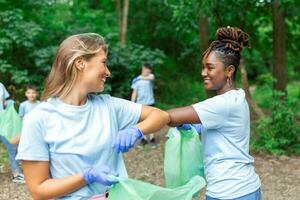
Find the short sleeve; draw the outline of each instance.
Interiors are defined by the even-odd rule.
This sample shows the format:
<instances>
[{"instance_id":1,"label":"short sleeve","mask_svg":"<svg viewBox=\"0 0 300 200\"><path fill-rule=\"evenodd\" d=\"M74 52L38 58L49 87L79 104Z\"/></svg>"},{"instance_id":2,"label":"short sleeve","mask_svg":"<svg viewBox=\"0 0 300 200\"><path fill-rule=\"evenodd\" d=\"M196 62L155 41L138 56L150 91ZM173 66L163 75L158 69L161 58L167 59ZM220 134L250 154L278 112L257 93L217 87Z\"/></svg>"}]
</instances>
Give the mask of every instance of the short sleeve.
<instances>
[{"instance_id":1,"label":"short sleeve","mask_svg":"<svg viewBox=\"0 0 300 200\"><path fill-rule=\"evenodd\" d=\"M22 103L21 102L19 109L19 115L20 117L24 117L25 113L25 105Z\"/></svg>"},{"instance_id":2,"label":"short sleeve","mask_svg":"<svg viewBox=\"0 0 300 200\"><path fill-rule=\"evenodd\" d=\"M36 112L32 112L27 115L25 115L23 123L22 132L20 141L18 149L18 153L16 157L17 160L22 160L43 161L49 161L49 151L48 146L43 137L43 129L40 117L42 115L38 115Z\"/></svg>"},{"instance_id":3,"label":"short sleeve","mask_svg":"<svg viewBox=\"0 0 300 200\"><path fill-rule=\"evenodd\" d=\"M138 123L141 114L142 106L143 105L126 100L114 97L112 97L113 106L115 111L118 123L119 130L121 130L131 126L133 126Z\"/></svg>"},{"instance_id":4,"label":"short sleeve","mask_svg":"<svg viewBox=\"0 0 300 200\"><path fill-rule=\"evenodd\" d=\"M132 84L131 87L133 90L137 90L138 86L138 83L136 82Z\"/></svg>"},{"instance_id":5,"label":"short sleeve","mask_svg":"<svg viewBox=\"0 0 300 200\"><path fill-rule=\"evenodd\" d=\"M221 128L227 119L228 113L228 107L224 98L220 97L215 97L211 98L193 105L192 105L199 117L204 128L205 129L216 129Z\"/></svg>"}]
</instances>

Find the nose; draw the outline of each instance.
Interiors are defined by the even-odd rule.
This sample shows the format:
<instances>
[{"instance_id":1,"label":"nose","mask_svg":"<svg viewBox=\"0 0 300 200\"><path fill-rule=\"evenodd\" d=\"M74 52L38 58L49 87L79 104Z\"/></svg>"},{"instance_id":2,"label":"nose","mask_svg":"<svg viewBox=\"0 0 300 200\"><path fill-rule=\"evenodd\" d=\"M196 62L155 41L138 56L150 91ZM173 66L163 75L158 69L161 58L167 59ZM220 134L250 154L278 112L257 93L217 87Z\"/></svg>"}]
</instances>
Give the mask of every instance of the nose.
<instances>
[{"instance_id":1,"label":"nose","mask_svg":"<svg viewBox=\"0 0 300 200\"><path fill-rule=\"evenodd\" d=\"M106 67L106 71L105 72L107 77L110 77L111 75L111 73L107 66Z\"/></svg>"},{"instance_id":2,"label":"nose","mask_svg":"<svg viewBox=\"0 0 300 200\"><path fill-rule=\"evenodd\" d=\"M208 76L207 75L207 71L204 67L201 72L202 77Z\"/></svg>"}]
</instances>

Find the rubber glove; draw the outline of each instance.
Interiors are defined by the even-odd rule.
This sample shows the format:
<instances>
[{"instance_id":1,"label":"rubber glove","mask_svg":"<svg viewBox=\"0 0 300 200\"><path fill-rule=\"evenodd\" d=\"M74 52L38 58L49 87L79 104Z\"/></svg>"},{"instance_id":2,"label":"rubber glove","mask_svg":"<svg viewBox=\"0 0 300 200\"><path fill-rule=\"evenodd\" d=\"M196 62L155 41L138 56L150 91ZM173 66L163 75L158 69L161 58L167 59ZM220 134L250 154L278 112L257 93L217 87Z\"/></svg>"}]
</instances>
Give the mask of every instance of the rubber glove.
<instances>
[{"instance_id":1,"label":"rubber glove","mask_svg":"<svg viewBox=\"0 0 300 200\"><path fill-rule=\"evenodd\" d=\"M136 127L130 127L132 128L127 128L123 130L119 131L117 137L115 141L114 147L117 152L117 153L122 152L128 152L129 149L133 147L138 140L143 138L144 136L143 132L141 130Z\"/></svg>"},{"instance_id":2,"label":"rubber glove","mask_svg":"<svg viewBox=\"0 0 300 200\"><path fill-rule=\"evenodd\" d=\"M116 174L111 171L107 166L102 166L100 167L89 167L84 169L83 172L83 177L86 183L89 184L96 182L106 186L110 186L119 181L109 179L109 177L107 176L111 175L116 176Z\"/></svg>"},{"instance_id":3,"label":"rubber glove","mask_svg":"<svg viewBox=\"0 0 300 200\"><path fill-rule=\"evenodd\" d=\"M201 134L202 124L183 124L176 127L178 129L187 130L191 130L193 126L195 128L198 134Z\"/></svg>"}]
</instances>

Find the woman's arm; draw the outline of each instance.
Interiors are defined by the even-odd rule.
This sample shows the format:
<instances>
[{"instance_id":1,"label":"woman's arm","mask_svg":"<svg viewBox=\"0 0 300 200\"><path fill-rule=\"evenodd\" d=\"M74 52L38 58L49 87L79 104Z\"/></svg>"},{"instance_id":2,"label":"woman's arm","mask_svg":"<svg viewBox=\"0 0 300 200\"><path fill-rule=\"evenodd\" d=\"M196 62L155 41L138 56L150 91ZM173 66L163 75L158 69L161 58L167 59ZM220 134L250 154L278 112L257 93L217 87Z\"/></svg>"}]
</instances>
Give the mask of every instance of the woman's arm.
<instances>
[{"instance_id":1,"label":"woman's arm","mask_svg":"<svg viewBox=\"0 0 300 200\"><path fill-rule=\"evenodd\" d=\"M167 113L169 114L170 118L169 126L175 126L188 123L193 124L201 123L201 121L198 115L192 106L188 106L184 107L181 107L168 110Z\"/></svg>"},{"instance_id":2,"label":"woman's arm","mask_svg":"<svg viewBox=\"0 0 300 200\"><path fill-rule=\"evenodd\" d=\"M157 131L164 127L166 125L170 122L170 119L168 113L157 108L148 106L142 106L142 109L139 121L139 123L135 126L139 129L146 135Z\"/></svg>"},{"instance_id":3,"label":"woman's arm","mask_svg":"<svg viewBox=\"0 0 300 200\"><path fill-rule=\"evenodd\" d=\"M49 178L49 163L45 161L22 161L23 172L25 176L26 184L31 194L35 200L39 200L56 198L70 193L83 186L87 184L80 173L76 174L75 175L59 179L53 179Z\"/></svg>"}]
</instances>

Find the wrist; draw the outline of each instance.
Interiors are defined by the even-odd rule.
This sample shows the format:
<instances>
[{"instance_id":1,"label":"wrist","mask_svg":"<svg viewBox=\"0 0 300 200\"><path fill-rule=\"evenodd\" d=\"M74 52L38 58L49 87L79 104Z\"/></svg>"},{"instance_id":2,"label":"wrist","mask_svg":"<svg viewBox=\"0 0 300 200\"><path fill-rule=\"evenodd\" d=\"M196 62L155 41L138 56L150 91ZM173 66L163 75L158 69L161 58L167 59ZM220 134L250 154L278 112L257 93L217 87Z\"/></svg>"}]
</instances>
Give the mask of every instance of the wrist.
<instances>
[{"instance_id":1,"label":"wrist","mask_svg":"<svg viewBox=\"0 0 300 200\"><path fill-rule=\"evenodd\" d=\"M139 128L135 127L134 128L136 131L138 139L142 139L144 136L144 134Z\"/></svg>"},{"instance_id":2,"label":"wrist","mask_svg":"<svg viewBox=\"0 0 300 200\"><path fill-rule=\"evenodd\" d=\"M90 167L86 167L88 168L84 168L82 174L82 176L84 180L87 184L91 184L93 181L91 170L94 168Z\"/></svg>"}]
</instances>

